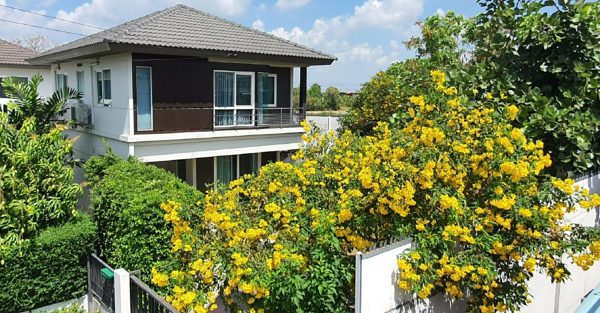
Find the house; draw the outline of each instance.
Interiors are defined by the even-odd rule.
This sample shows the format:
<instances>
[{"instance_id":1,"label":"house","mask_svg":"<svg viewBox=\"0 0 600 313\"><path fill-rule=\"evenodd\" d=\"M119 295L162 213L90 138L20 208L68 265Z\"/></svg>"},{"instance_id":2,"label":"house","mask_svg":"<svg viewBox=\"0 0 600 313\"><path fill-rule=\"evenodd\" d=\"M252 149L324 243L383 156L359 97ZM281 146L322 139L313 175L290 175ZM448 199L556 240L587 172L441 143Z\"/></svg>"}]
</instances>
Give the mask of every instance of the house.
<instances>
[{"instance_id":1,"label":"house","mask_svg":"<svg viewBox=\"0 0 600 313\"><path fill-rule=\"evenodd\" d=\"M72 104L71 117L80 125L71 135L76 136L75 152L82 159L104 152L106 141L114 152L124 157L133 156L176 173L180 178L200 188L217 180L226 183L246 173L256 173L261 165L286 158L290 151L297 149L303 132L300 123L305 117L307 66L332 64L335 57L265 33L223 19L184 5L176 5L58 47L28 60L35 65L50 65L57 88L66 85L77 89L84 94L82 101ZM294 68L300 74L300 105L296 108L293 103Z\"/></svg>"},{"instance_id":2,"label":"house","mask_svg":"<svg viewBox=\"0 0 600 313\"><path fill-rule=\"evenodd\" d=\"M1 84L3 77L13 76L26 83L33 76L36 74L40 74L44 77L44 81L41 84L39 90L41 96L49 96L52 92L52 81L49 77L50 73L50 67L46 65L32 65L25 60L33 57L37 54L33 51L12 43L0 39L0 110L6 112L7 108L6 104L9 102L4 93Z\"/></svg>"}]
</instances>

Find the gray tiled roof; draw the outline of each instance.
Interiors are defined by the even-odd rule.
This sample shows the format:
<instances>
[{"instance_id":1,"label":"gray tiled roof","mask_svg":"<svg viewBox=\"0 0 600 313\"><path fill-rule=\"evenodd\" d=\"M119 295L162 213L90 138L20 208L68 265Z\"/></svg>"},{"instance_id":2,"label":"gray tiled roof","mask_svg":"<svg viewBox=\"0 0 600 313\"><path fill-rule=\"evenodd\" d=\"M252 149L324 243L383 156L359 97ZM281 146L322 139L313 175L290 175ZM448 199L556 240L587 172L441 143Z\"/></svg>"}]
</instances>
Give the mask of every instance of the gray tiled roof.
<instances>
[{"instance_id":1,"label":"gray tiled roof","mask_svg":"<svg viewBox=\"0 0 600 313\"><path fill-rule=\"evenodd\" d=\"M0 40L0 64L9 65L31 65L24 60L37 56L35 55L37 54L33 51L18 45L2 40Z\"/></svg>"},{"instance_id":2,"label":"gray tiled roof","mask_svg":"<svg viewBox=\"0 0 600 313\"><path fill-rule=\"evenodd\" d=\"M177 48L234 52L318 59L334 61L335 57L324 53L266 33L243 26L190 7L180 4L173 7L168 8L125 23L112 28L66 44L47 51L39 56L45 56L102 42Z\"/></svg>"}]
</instances>

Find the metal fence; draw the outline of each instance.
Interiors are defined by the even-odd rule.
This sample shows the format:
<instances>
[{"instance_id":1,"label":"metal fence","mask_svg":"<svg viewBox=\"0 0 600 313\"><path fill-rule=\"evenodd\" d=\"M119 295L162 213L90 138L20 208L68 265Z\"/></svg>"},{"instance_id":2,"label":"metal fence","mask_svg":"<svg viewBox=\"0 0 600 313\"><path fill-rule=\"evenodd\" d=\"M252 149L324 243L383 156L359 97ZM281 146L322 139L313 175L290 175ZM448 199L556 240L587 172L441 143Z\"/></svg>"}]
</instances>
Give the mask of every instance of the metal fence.
<instances>
[{"instance_id":1,"label":"metal fence","mask_svg":"<svg viewBox=\"0 0 600 313\"><path fill-rule=\"evenodd\" d=\"M131 313L178 313L178 311L155 292L134 275L130 275L130 293Z\"/></svg>"},{"instance_id":2,"label":"metal fence","mask_svg":"<svg viewBox=\"0 0 600 313\"><path fill-rule=\"evenodd\" d=\"M113 269L94 254L90 254L88 258L88 297L92 296L98 300L103 305L113 313L115 308L114 285L114 279L102 272L104 269L104 273L112 273Z\"/></svg>"}]
</instances>

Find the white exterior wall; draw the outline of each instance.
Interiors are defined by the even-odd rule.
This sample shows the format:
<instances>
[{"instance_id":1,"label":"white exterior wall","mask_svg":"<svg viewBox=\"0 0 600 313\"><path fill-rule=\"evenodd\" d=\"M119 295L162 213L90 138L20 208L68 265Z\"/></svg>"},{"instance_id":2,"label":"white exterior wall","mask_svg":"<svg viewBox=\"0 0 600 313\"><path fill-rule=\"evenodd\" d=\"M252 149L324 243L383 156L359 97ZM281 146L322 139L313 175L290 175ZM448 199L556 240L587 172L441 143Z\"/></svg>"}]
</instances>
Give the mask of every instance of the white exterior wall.
<instances>
[{"instance_id":1,"label":"white exterior wall","mask_svg":"<svg viewBox=\"0 0 600 313\"><path fill-rule=\"evenodd\" d=\"M90 59L65 62L51 66L52 82L55 78L55 74L68 74L68 87L77 88L76 71L82 71L84 76L84 88L83 97L80 102L91 110L92 120L92 125L88 127L80 127L76 130L67 131L69 136L76 139L74 149L78 157L85 160L93 155L105 153L105 142L109 144L115 153L124 157L129 156L129 144L121 139L130 136L133 132L132 126L133 98L133 91L131 75L132 58L130 52ZM97 100L96 79L96 71L101 71L106 69L111 69L111 96L112 100L110 105L99 104ZM79 101L72 101L70 105L77 106ZM71 117L69 111L65 116L68 121Z\"/></svg>"},{"instance_id":2,"label":"white exterior wall","mask_svg":"<svg viewBox=\"0 0 600 313\"><path fill-rule=\"evenodd\" d=\"M396 284L398 275L397 256L410 248L410 242L398 243L358 256L356 261L357 273L357 287L356 312L443 312L466 312L465 302L460 301L450 302L439 294L423 302L414 302L414 296L402 294ZM564 257L571 275L569 280L560 284L553 284L545 274L536 273L528 283L529 291L533 299L531 303L521 309L520 313L572 313L578 308L585 296L600 284L600 262L586 271L573 264L569 263L569 259ZM581 210L568 214L565 220L586 226L600 226L600 206L589 211ZM600 194L600 174L576 180L576 185L589 189L591 194Z\"/></svg>"},{"instance_id":3,"label":"white exterior wall","mask_svg":"<svg viewBox=\"0 0 600 313\"><path fill-rule=\"evenodd\" d=\"M8 67L0 65L0 77L15 76L22 77L26 77L30 80L36 74L41 74L44 79L40 85L38 90L41 97L47 97L51 95L54 89L53 87L54 81L50 74L50 70L45 68L24 67ZM0 106L6 105L10 99L4 98L0 98Z\"/></svg>"},{"instance_id":4,"label":"white exterior wall","mask_svg":"<svg viewBox=\"0 0 600 313\"><path fill-rule=\"evenodd\" d=\"M570 313L575 311L580 304L583 298L593 289L600 284L600 263L597 263L585 272L574 264L568 264L567 268L571 272L571 276L569 280L560 284L552 284L549 278L545 275L540 273L536 273L529 283L530 291L534 301L524 308L519 312L526 313L548 312L559 313ZM567 215L566 220L578 224L586 226L600 226L600 208L597 207L589 211L580 210ZM592 176L577 180L576 185L589 189L591 194L600 194L600 173ZM566 257L564 261L569 261Z\"/></svg>"}]
</instances>

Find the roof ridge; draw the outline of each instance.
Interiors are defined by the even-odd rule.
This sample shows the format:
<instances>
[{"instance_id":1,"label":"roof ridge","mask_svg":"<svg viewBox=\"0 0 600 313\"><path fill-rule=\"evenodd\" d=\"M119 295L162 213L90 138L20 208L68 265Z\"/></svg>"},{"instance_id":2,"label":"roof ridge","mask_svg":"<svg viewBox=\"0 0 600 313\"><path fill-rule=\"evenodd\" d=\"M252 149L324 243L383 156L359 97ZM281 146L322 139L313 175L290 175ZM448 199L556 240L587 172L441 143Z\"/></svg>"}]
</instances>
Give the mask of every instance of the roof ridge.
<instances>
[{"instance_id":1,"label":"roof ridge","mask_svg":"<svg viewBox=\"0 0 600 313\"><path fill-rule=\"evenodd\" d=\"M206 12L183 4L178 4L170 8L180 7L217 19L221 21L241 27L261 35L266 35L274 39L287 43L291 44L297 47L309 50L313 52L327 56L333 59L337 60L337 57L319 50L305 46L296 42L279 37L264 31L260 31L242 24L232 21L226 19Z\"/></svg>"}]
</instances>

